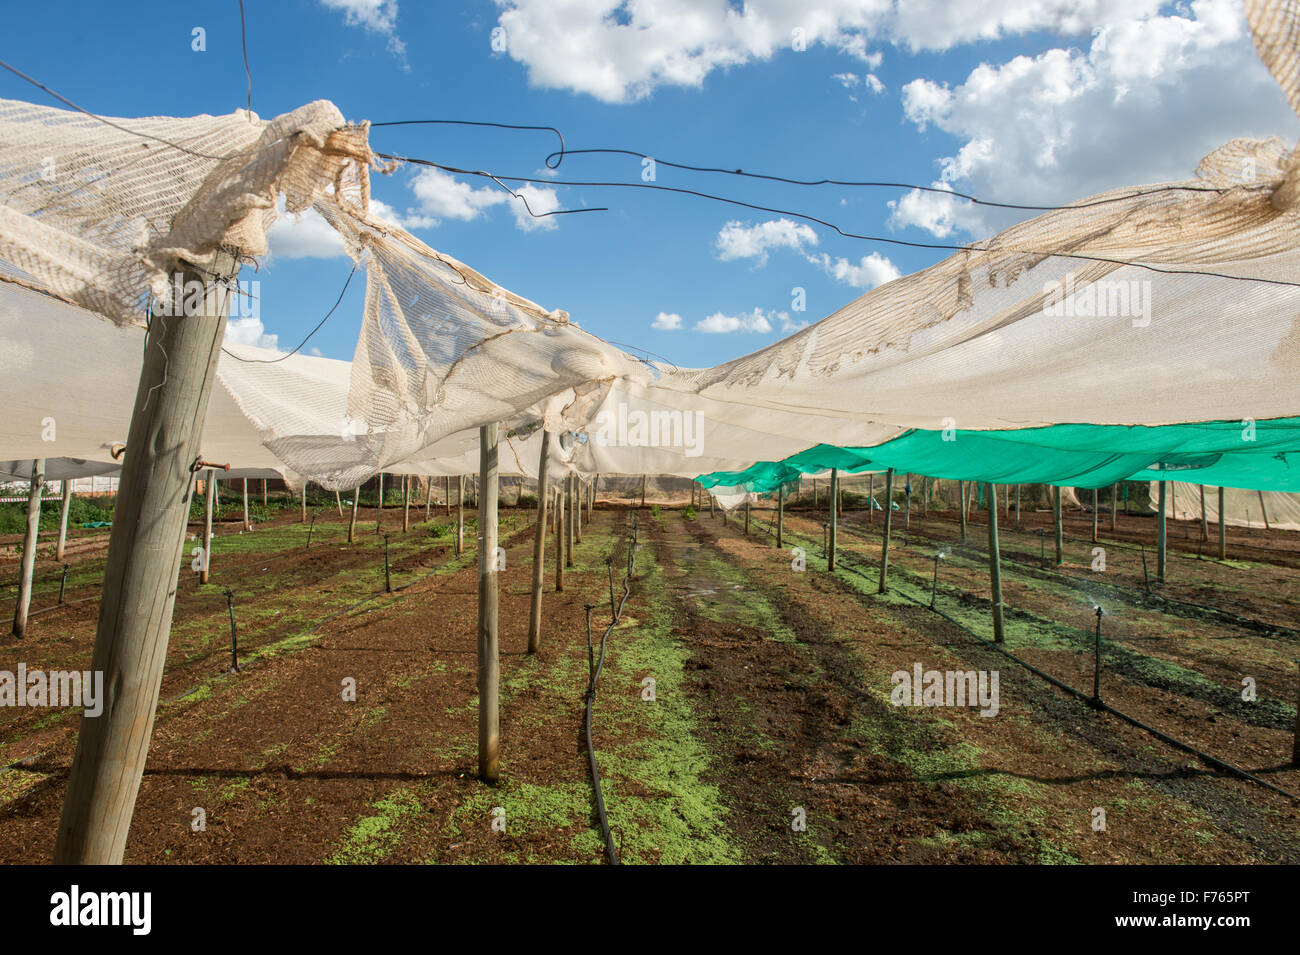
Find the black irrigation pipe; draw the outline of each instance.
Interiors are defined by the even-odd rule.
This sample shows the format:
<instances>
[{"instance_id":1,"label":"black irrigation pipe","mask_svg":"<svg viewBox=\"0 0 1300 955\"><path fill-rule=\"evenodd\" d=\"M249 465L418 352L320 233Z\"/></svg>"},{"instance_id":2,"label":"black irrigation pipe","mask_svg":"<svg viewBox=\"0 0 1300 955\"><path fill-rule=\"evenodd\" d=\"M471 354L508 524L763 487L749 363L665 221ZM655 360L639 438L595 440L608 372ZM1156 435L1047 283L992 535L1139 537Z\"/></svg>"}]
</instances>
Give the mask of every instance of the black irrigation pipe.
<instances>
[{"instance_id":1,"label":"black irrigation pipe","mask_svg":"<svg viewBox=\"0 0 1300 955\"><path fill-rule=\"evenodd\" d=\"M1250 772L1218 758L1147 724L1072 686L1045 672L1010 652L993 641L981 636L959 621L940 610L932 607L897 588L893 588L895 593L919 607L934 613L983 644L994 650L1060 689L1077 698L1090 707L1113 715L1135 727L1147 732L1168 745L1194 756L1206 764L1281 795L1300 804L1300 796L1276 785ZM854 567L852 560L840 560L839 565L850 572L870 581L871 577ZM848 552L853 557L861 556Z\"/></svg>"},{"instance_id":2,"label":"black irrigation pipe","mask_svg":"<svg viewBox=\"0 0 1300 955\"><path fill-rule=\"evenodd\" d=\"M585 700L585 731L591 776L598 817L609 863L613 865L620 865L609 824L603 794L601 779L597 767L592 731L592 716L597 688L605 660L608 637L618 624L625 604L631 594L630 583L635 571L635 557L637 545L637 525L634 519L629 543L628 570L623 582L624 594L614 609L613 618L601 636L599 657L590 674ZM589 666L592 651L590 636L590 605L587 609Z\"/></svg>"}]
</instances>

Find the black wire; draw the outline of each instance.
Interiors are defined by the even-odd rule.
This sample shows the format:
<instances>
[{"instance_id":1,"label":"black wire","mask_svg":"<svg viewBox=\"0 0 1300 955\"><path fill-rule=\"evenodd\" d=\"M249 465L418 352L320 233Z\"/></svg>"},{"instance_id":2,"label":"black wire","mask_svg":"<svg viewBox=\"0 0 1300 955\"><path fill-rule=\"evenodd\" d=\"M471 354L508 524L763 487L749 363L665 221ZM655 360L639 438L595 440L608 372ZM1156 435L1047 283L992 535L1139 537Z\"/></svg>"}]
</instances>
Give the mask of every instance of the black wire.
<instances>
[{"instance_id":1,"label":"black wire","mask_svg":"<svg viewBox=\"0 0 1300 955\"><path fill-rule=\"evenodd\" d=\"M241 40L241 44L243 56L243 62L247 78L248 87L247 94L247 109L251 116L251 101L252 79L249 67L246 40L246 32L244 4L243 0L238 0L240 16Z\"/></svg>"},{"instance_id":2,"label":"black wire","mask_svg":"<svg viewBox=\"0 0 1300 955\"><path fill-rule=\"evenodd\" d=\"M531 131L549 131L555 133L560 143L560 150L547 155L545 162L547 168L558 168L566 152L563 134L556 128L551 126L510 124L484 121L471 121L447 119L428 119L426 120L407 120L370 123L370 128L416 125L457 125ZM553 165L550 160L556 156L560 157Z\"/></svg>"},{"instance_id":3,"label":"black wire","mask_svg":"<svg viewBox=\"0 0 1300 955\"><path fill-rule=\"evenodd\" d=\"M1128 266L1162 274L1201 276L1300 288L1300 282L1249 276L1239 276L1205 270L1163 268L1139 262L1073 253L944 243L927 243L848 232L833 223L810 214L759 205L696 190L646 183L603 181L579 181L544 179L491 173L455 167L420 158L378 153L383 158L441 169L452 173L521 182L573 186L643 189L687 195L767 213L793 217L821 225L846 238L919 249L992 253L1009 253L1046 258L1054 257L1121 266Z\"/></svg>"},{"instance_id":4,"label":"black wire","mask_svg":"<svg viewBox=\"0 0 1300 955\"><path fill-rule=\"evenodd\" d=\"M1053 211L1088 208L1166 192L1178 191L1224 193L1227 189L1210 186L1169 185L1088 202L1063 205L1040 205L998 202L950 189L902 182L841 180L830 178L806 180L734 169L693 165L656 158L652 155L628 149L598 148L567 150L562 147L560 151L552 153L546 157L547 168L558 168L559 160L553 166L549 160L556 156L591 154L618 154L653 160L655 164L688 171L722 174L802 186L833 185L851 187L895 188L921 191L965 200L981 206L1032 211Z\"/></svg>"},{"instance_id":5,"label":"black wire","mask_svg":"<svg viewBox=\"0 0 1300 955\"><path fill-rule=\"evenodd\" d=\"M237 356L222 346L222 352L233 359L245 363L276 363L282 361L295 354L305 345L333 314L341 303L358 266L354 263L352 268L335 303L327 313L305 338L291 351L275 359L248 359Z\"/></svg>"}]
</instances>

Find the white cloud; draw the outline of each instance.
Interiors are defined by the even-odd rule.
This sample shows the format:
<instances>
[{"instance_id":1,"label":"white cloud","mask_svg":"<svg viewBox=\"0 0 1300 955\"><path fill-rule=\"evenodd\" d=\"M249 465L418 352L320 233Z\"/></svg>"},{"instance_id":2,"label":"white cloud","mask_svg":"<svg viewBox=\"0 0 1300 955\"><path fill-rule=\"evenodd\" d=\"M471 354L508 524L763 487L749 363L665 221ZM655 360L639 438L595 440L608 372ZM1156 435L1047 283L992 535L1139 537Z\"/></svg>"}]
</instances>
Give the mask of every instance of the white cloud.
<instances>
[{"instance_id":1,"label":"white cloud","mask_svg":"<svg viewBox=\"0 0 1300 955\"><path fill-rule=\"evenodd\" d=\"M808 261L820 267L836 280L860 289L867 290L898 278L901 273L888 258L874 252L869 255L861 257L857 264L843 257L832 258L826 254L808 256Z\"/></svg>"},{"instance_id":2,"label":"white cloud","mask_svg":"<svg viewBox=\"0 0 1300 955\"><path fill-rule=\"evenodd\" d=\"M278 349L278 335L265 333L264 326L260 318L252 317L230 318L226 325L225 339L226 343L251 345L274 350Z\"/></svg>"},{"instance_id":3,"label":"white cloud","mask_svg":"<svg viewBox=\"0 0 1300 955\"><path fill-rule=\"evenodd\" d=\"M267 235L271 259L330 258L346 254L342 239L337 231L314 209L309 208L299 215L281 214L272 225Z\"/></svg>"},{"instance_id":4,"label":"white cloud","mask_svg":"<svg viewBox=\"0 0 1300 955\"><path fill-rule=\"evenodd\" d=\"M857 87L859 83L859 78L855 73L849 72L832 74L832 78L840 82L843 87L847 89L853 89Z\"/></svg>"},{"instance_id":5,"label":"white cloud","mask_svg":"<svg viewBox=\"0 0 1300 955\"><path fill-rule=\"evenodd\" d=\"M791 52L801 43L806 48L821 45L856 58L873 72L881 65L882 53L868 48L884 42L914 50L944 50L961 43L1039 31L1082 37L1120 17L1155 11L1160 0L985 0L974 6L949 0L911 0L903 5L892 0L748 0L743 5L724 0L661 0L615 4L614 0L494 0L501 9L498 24L504 35L506 54L525 66L532 84L588 94L609 103L643 99L660 86L699 87L710 73Z\"/></svg>"},{"instance_id":6,"label":"white cloud","mask_svg":"<svg viewBox=\"0 0 1300 955\"><path fill-rule=\"evenodd\" d=\"M717 257L724 262L744 258L755 258L759 266L766 264L770 250L781 248L802 250L805 245L814 246L818 244L817 234L810 226L783 218L750 225L735 220L727 222L720 231L716 239Z\"/></svg>"},{"instance_id":7,"label":"white cloud","mask_svg":"<svg viewBox=\"0 0 1300 955\"><path fill-rule=\"evenodd\" d=\"M387 38L388 51L405 61L406 45L396 33L398 10L397 0L320 0L324 7L345 13L345 23L350 26L360 26L371 32Z\"/></svg>"},{"instance_id":8,"label":"white cloud","mask_svg":"<svg viewBox=\"0 0 1300 955\"><path fill-rule=\"evenodd\" d=\"M652 323L652 327L659 330L680 330L683 326L683 320L680 314L660 312Z\"/></svg>"},{"instance_id":9,"label":"white cloud","mask_svg":"<svg viewBox=\"0 0 1300 955\"><path fill-rule=\"evenodd\" d=\"M733 316L717 312L696 323L693 327L695 331L714 334L739 332L756 333L769 333L772 329L771 321L762 309L756 308L751 312Z\"/></svg>"},{"instance_id":10,"label":"white cloud","mask_svg":"<svg viewBox=\"0 0 1300 955\"><path fill-rule=\"evenodd\" d=\"M1238 0L1197 0L1168 16L1150 15L1149 5L1140 4L1100 26L1086 49L1056 49L974 69L962 83L952 88L922 78L903 86L904 114L921 130L933 127L962 143L955 154L940 159L937 184L995 200L1046 205L1065 203L1106 189L1187 178L1203 156L1233 137L1281 135L1292 141L1300 130L1279 89L1256 57ZM977 236L990 233L1027 213L997 212L935 195L914 192L892 203L891 225L920 227L940 237L963 231Z\"/></svg>"},{"instance_id":11,"label":"white cloud","mask_svg":"<svg viewBox=\"0 0 1300 955\"><path fill-rule=\"evenodd\" d=\"M419 203L421 216L408 212L408 219L418 219L424 228L438 225L444 219L471 221L483 215L488 209L508 203L517 227L524 231L549 230L558 227L554 216L537 217L558 209L560 205L556 191L552 188L529 185L520 186L514 190L527 201L517 198L494 184L477 188L440 169L430 167L422 170L411 180L411 187Z\"/></svg>"}]
</instances>

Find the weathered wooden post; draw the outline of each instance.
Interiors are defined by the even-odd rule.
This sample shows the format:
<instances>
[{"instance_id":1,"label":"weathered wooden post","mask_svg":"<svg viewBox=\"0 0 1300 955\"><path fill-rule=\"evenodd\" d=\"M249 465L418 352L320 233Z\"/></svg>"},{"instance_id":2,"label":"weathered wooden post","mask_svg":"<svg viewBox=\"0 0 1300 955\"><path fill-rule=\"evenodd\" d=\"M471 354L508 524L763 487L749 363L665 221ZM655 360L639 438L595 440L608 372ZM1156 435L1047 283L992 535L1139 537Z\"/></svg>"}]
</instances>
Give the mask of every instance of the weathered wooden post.
<instances>
[{"instance_id":1,"label":"weathered wooden post","mask_svg":"<svg viewBox=\"0 0 1300 955\"><path fill-rule=\"evenodd\" d=\"M341 496L340 492L336 490L335 494L336 498L336 506L338 514L341 519L344 515L344 514L341 502Z\"/></svg>"},{"instance_id":2,"label":"weathered wooden post","mask_svg":"<svg viewBox=\"0 0 1300 955\"><path fill-rule=\"evenodd\" d=\"M575 486L573 519L574 517L574 541L579 545L582 541L582 517L584 498L586 497L585 488L579 477L575 474L574 478Z\"/></svg>"},{"instance_id":3,"label":"weathered wooden post","mask_svg":"<svg viewBox=\"0 0 1300 955\"><path fill-rule=\"evenodd\" d=\"M214 469L208 469L206 488L205 528L201 551L201 557L200 584L208 584L210 567L211 545L213 534L212 529L216 490L216 481Z\"/></svg>"},{"instance_id":4,"label":"weathered wooden post","mask_svg":"<svg viewBox=\"0 0 1300 955\"><path fill-rule=\"evenodd\" d=\"M1055 536L1056 562L1058 566L1063 564L1063 524L1061 494L1061 487L1054 484L1052 498L1055 523Z\"/></svg>"},{"instance_id":5,"label":"weathered wooden post","mask_svg":"<svg viewBox=\"0 0 1300 955\"><path fill-rule=\"evenodd\" d=\"M555 591L561 593L564 589L565 544L565 504L563 487L557 487L555 516L556 558Z\"/></svg>"},{"instance_id":6,"label":"weathered wooden post","mask_svg":"<svg viewBox=\"0 0 1300 955\"><path fill-rule=\"evenodd\" d=\"M998 534L998 521L996 505L989 508L988 523L989 550L992 612L995 642L1000 643L1004 641L1002 594L1000 575L1000 554ZM991 501L995 501L993 484L987 483L986 489Z\"/></svg>"},{"instance_id":7,"label":"weathered wooden post","mask_svg":"<svg viewBox=\"0 0 1300 955\"><path fill-rule=\"evenodd\" d=\"M61 483L61 495L60 522L55 555L57 561L62 562L64 558L68 522L69 517L72 487L72 480L64 479Z\"/></svg>"},{"instance_id":8,"label":"weathered wooden post","mask_svg":"<svg viewBox=\"0 0 1300 955\"><path fill-rule=\"evenodd\" d=\"M885 501L883 505L883 528L881 565L878 592L882 594L887 593L887 582L890 541L892 526L894 471L891 467L886 473Z\"/></svg>"},{"instance_id":9,"label":"weathered wooden post","mask_svg":"<svg viewBox=\"0 0 1300 955\"><path fill-rule=\"evenodd\" d=\"M479 562L478 625L478 686L479 700L478 729L479 775L483 781L493 785L497 782L499 769L499 721L498 564L497 504L498 498L498 425L494 423L480 427L480 482L478 488L478 558Z\"/></svg>"},{"instance_id":10,"label":"weathered wooden post","mask_svg":"<svg viewBox=\"0 0 1300 955\"><path fill-rule=\"evenodd\" d=\"M20 567L19 587L12 629L13 636L20 638L24 636L28 617L37 550L42 488L44 483L46 466L44 457L33 461L23 548Z\"/></svg>"},{"instance_id":11,"label":"weathered wooden post","mask_svg":"<svg viewBox=\"0 0 1300 955\"><path fill-rule=\"evenodd\" d=\"M1257 495L1260 506L1262 518L1265 526L1266 533L1271 531L1271 528L1268 517L1262 490L1257 488Z\"/></svg>"},{"instance_id":12,"label":"weathered wooden post","mask_svg":"<svg viewBox=\"0 0 1300 955\"><path fill-rule=\"evenodd\" d=\"M751 509L751 502L747 499L745 504L744 527L744 532L745 536L749 536L750 531Z\"/></svg>"},{"instance_id":13,"label":"weathered wooden post","mask_svg":"<svg viewBox=\"0 0 1300 955\"><path fill-rule=\"evenodd\" d=\"M710 491L709 493L710 515L711 519L716 517L715 512L715 501L714 497Z\"/></svg>"},{"instance_id":14,"label":"weathered wooden post","mask_svg":"<svg viewBox=\"0 0 1300 955\"><path fill-rule=\"evenodd\" d=\"M155 313L148 329L111 532L91 670L103 673L107 699L98 718L83 718L71 770L53 859L56 864L120 864L151 737L170 625L189 503L189 488L225 328L229 291L224 281L238 270L234 256L223 251L215 254L202 270L184 267L181 282L207 284L202 299L178 291L172 317Z\"/></svg>"},{"instance_id":15,"label":"weathered wooden post","mask_svg":"<svg viewBox=\"0 0 1300 955\"><path fill-rule=\"evenodd\" d=\"M450 475L444 477L444 514L449 517L451 512L451 492Z\"/></svg>"},{"instance_id":16,"label":"weathered wooden post","mask_svg":"<svg viewBox=\"0 0 1300 955\"><path fill-rule=\"evenodd\" d=\"M354 491L354 499L352 504L348 535L348 543L351 544L355 542L355 532L359 507L360 485L358 485Z\"/></svg>"},{"instance_id":17,"label":"weathered wooden post","mask_svg":"<svg viewBox=\"0 0 1300 955\"><path fill-rule=\"evenodd\" d=\"M410 474L402 476L403 523L403 533L409 532L410 518Z\"/></svg>"},{"instance_id":18,"label":"weathered wooden post","mask_svg":"<svg viewBox=\"0 0 1300 955\"><path fill-rule=\"evenodd\" d=\"M382 470L378 472L378 489L377 532L382 523L382 513L384 500L383 481L384 476Z\"/></svg>"},{"instance_id":19,"label":"weathered wooden post","mask_svg":"<svg viewBox=\"0 0 1300 955\"><path fill-rule=\"evenodd\" d=\"M646 500L647 477L644 473L642 476L640 502L640 506L644 509Z\"/></svg>"},{"instance_id":20,"label":"weathered wooden post","mask_svg":"<svg viewBox=\"0 0 1300 955\"><path fill-rule=\"evenodd\" d=\"M537 522L535 532L528 650L530 654L537 652L540 645L542 598L547 510L547 487L549 460L550 433L543 430L538 471Z\"/></svg>"},{"instance_id":21,"label":"weathered wooden post","mask_svg":"<svg viewBox=\"0 0 1300 955\"><path fill-rule=\"evenodd\" d=\"M266 477L261 480L261 488L264 508L268 505L268 483Z\"/></svg>"},{"instance_id":22,"label":"weathered wooden post","mask_svg":"<svg viewBox=\"0 0 1300 955\"><path fill-rule=\"evenodd\" d=\"M869 475L868 510L868 519L869 523L874 523L874 512L875 508L874 489L874 472Z\"/></svg>"},{"instance_id":23,"label":"weathered wooden post","mask_svg":"<svg viewBox=\"0 0 1300 955\"><path fill-rule=\"evenodd\" d=\"M1224 488L1221 485L1218 489L1218 497L1219 519L1218 525L1219 537L1219 560L1226 560L1226 517Z\"/></svg>"},{"instance_id":24,"label":"weathered wooden post","mask_svg":"<svg viewBox=\"0 0 1300 955\"><path fill-rule=\"evenodd\" d=\"M248 483L247 478L242 478L242 513L243 527L245 531L251 531L252 527L249 516Z\"/></svg>"},{"instance_id":25,"label":"weathered wooden post","mask_svg":"<svg viewBox=\"0 0 1300 955\"><path fill-rule=\"evenodd\" d=\"M1160 583L1164 584L1166 576L1166 561L1167 531L1166 513L1167 497L1167 481L1161 480L1158 484L1158 501L1159 505L1158 520L1158 533L1157 578Z\"/></svg>"},{"instance_id":26,"label":"weathered wooden post","mask_svg":"<svg viewBox=\"0 0 1300 955\"><path fill-rule=\"evenodd\" d=\"M1111 530L1114 534L1117 529L1118 501L1118 482L1112 485L1111 502Z\"/></svg>"},{"instance_id":27,"label":"weathered wooden post","mask_svg":"<svg viewBox=\"0 0 1300 955\"><path fill-rule=\"evenodd\" d=\"M425 512L424 519L426 523L430 520L430 513L433 481L431 476L426 476L425 481L426 498L425 503Z\"/></svg>"},{"instance_id":28,"label":"weathered wooden post","mask_svg":"<svg viewBox=\"0 0 1300 955\"><path fill-rule=\"evenodd\" d=\"M464 475L457 475L457 524L455 544L455 554L458 558L462 554L463 548L464 514Z\"/></svg>"},{"instance_id":29,"label":"weathered wooden post","mask_svg":"<svg viewBox=\"0 0 1300 955\"><path fill-rule=\"evenodd\" d=\"M1202 544L1208 541L1208 516L1206 510L1205 485L1198 485L1201 523L1201 537L1200 539Z\"/></svg>"},{"instance_id":30,"label":"weathered wooden post","mask_svg":"<svg viewBox=\"0 0 1300 955\"><path fill-rule=\"evenodd\" d=\"M837 517L834 503L837 495L838 481L838 469L832 469L830 486L827 567L828 571L834 571L836 566L837 544Z\"/></svg>"},{"instance_id":31,"label":"weathered wooden post","mask_svg":"<svg viewBox=\"0 0 1300 955\"><path fill-rule=\"evenodd\" d=\"M1093 488L1091 493L1092 497L1092 531L1091 542L1098 543L1098 494L1097 489Z\"/></svg>"},{"instance_id":32,"label":"weathered wooden post","mask_svg":"<svg viewBox=\"0 0 1300 955\"><path fill-rule=\"evenodd\" d=\"M967 509L966 505L967 497L967 491L966 482L959 481L960 538L961 544L965 545L967 537Z\"/></svg>"},{"instance_id":33,"label":"weathered wooden post","mask_svg":"<svg viewBox=\"0 0 1300 955\"><path fill-rule=\"evenodd\" d=\"M306 523L307 519L307 500L308 482L304 481L301 498L300 523Z\"/></svg>"},{"instance_id":34,"label":"weathered wooden post","mask_svg":"<svg viewBox=\"0 0 1300 955\"><path fill-rule=\"evenodd\" d=\"M778 489L777 525L776 526L776 545L778 549L783 548L783 523L784 501L784 483Z\"/></svg>"},{"instance_id":35,"label":"weathered wooden post","mask_svg":"<svg viewBox=\"0 0 1300 955\"><path fill-rule=\"evenodd\" d=\"M564 513L565 517L564 525L565 541L565 567L573 567L574 519L575 504L574 485L576 479L575 475L570 474L566 476L564 485L565 501Z\"/></svg>"}]
</instances>

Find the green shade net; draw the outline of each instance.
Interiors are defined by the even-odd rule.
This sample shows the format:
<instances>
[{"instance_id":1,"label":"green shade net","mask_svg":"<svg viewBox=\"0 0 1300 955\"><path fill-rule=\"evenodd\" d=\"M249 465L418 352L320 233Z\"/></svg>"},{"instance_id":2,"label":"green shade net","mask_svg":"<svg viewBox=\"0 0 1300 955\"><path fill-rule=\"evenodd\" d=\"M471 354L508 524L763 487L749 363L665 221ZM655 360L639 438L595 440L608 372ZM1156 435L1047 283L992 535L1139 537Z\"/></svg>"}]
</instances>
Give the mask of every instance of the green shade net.
<instances>
[{"instance_id":1,"label":"green shade net","mask_svg":"<svg viewBox=\"0 0 1300 955\"><path fill-rule=\"evenodd\" d=\"M1004 431L914 430L870 448L839 448L822 444L779 462L761 462L740 472L718 472L698 478L703 486L739 486L761 494L802 474L837 468L846 472L887 469L945 479L1004 484L1036 483L1098 489L1124 480L1176 480L1216 486L1275 491L1300 491L1300 418L1291 417L1254 422L1220 421L1152 427L1074 424Z\"/></svg>"}]
</instances>

